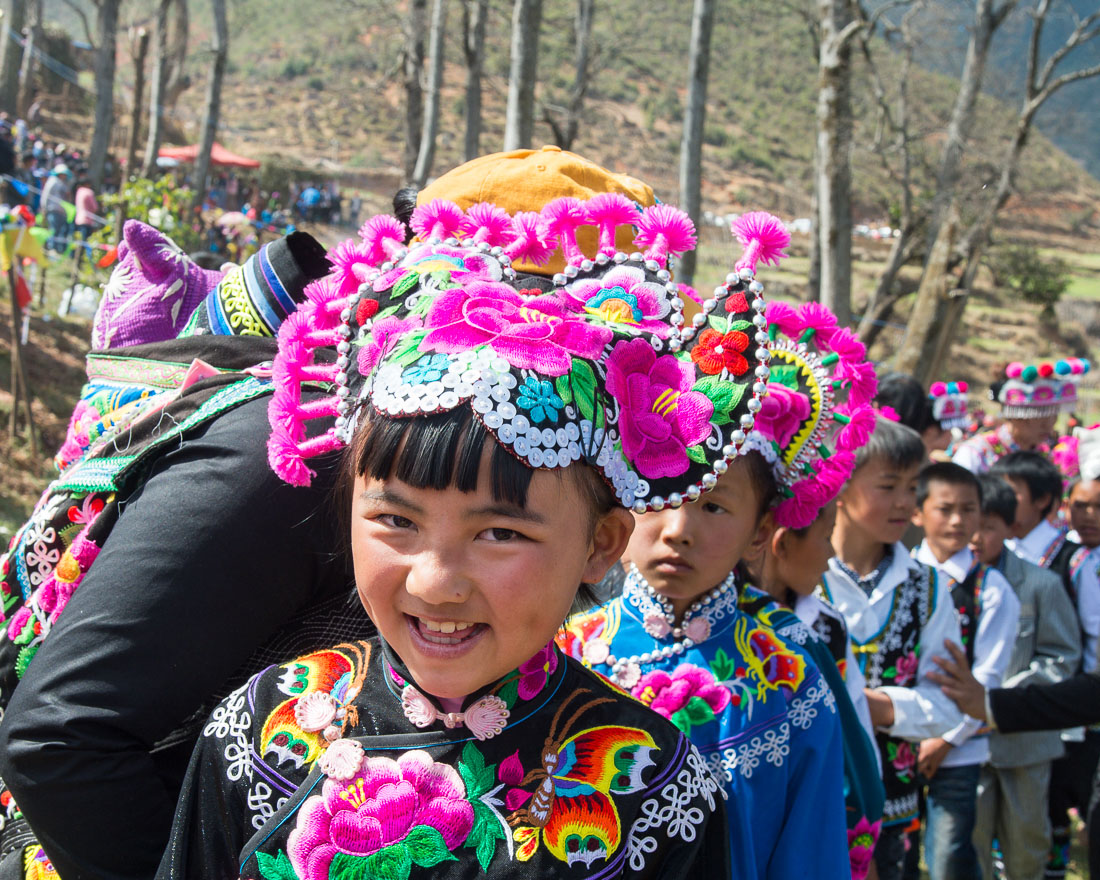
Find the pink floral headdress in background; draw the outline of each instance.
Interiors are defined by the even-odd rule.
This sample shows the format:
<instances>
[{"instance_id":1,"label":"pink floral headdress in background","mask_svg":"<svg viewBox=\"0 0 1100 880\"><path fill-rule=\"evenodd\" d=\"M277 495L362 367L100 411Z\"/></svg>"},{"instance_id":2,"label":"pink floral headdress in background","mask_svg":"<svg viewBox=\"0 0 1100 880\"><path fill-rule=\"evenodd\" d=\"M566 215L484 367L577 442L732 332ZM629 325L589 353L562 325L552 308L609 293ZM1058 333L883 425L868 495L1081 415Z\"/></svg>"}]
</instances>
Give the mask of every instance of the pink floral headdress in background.
<instances>
[{"instance_id":1,"label":"pink floral headdress in background","mask_svg":"<svg viewBox=\"0 0 1100 880\"><path fill-rule=\"evenodd\" d=\"M768 347L771 353L770 376L762 408L757 415L755 428L746 445L761 452L771 464L780 488L780 500L774 512L778 525L799 529L812 523L824 506L837 496L855 466L855 450L866 444L876 420L871 402L878 386L874 368L866 359L865 347L849 329L840 327L831 311L816 302L795 306L773 301L766 308Z\"/></svg>"},{"instance_id":2,"label":"pink floral headdress in background","mask_svg":"<svg viewBox=\"0 0 1100 880\"><path fill-rule=\"evenodd\" d=\"M623 505L639 512L677 506L711 488L740 450L761 406L770 358L761 284L754 279L756 262L777 260L790 237L771 215L746 214L733 227L746 251L735 269L689 321L669 260L696 247L695 228L683 211L660 204L641 209L620 193L603 193L586 201L559 197L539 211L510 215L492 204L477 204L466 210L439 198L417 208L410 223L418 238L405 247L403 225L388 215L370 219L357 239L340 244L329 255L335 271L306 290L310 300L285 322L275 363L269 459L275 471L291 484L308 484L312 476L306 459L349 443L363 407L397 418L431 414L467 405L496 440L531 467L559 468L582 460L599 470ZM551 277L516 274L512 262L543 264L560 250L565 268ZM302 386L311 382L328 383L336 392L321 400L302 401ZM587 224L599 232L596 251L584 253L576 231ZM617 231L633 227L633 254L616 249ZM333 420L330 429L308 438L305 424L317 418ZM335 347L336 363L326 365L317 354Z\"/></svg>"}]
</instances>

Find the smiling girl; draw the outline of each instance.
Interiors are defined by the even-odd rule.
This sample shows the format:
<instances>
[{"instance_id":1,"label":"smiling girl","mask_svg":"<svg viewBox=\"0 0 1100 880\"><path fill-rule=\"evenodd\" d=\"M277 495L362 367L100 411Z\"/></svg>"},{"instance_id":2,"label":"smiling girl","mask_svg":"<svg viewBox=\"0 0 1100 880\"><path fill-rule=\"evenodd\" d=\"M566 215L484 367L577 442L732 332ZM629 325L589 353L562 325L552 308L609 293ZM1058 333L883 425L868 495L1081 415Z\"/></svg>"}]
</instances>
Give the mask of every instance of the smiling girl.
<instances>
[{"instance_id":1,"label":"smiling girl","mask_svg":"<svg viewBox=\"0 0 1100 880\"><path fill-rule=\"evenodd\" d=\"M203 731L159 877L279 878L543 877L730 877L726 811L720 787L681 730L559 652L552 641L583 584L598 581L623 551L634 525L630 513L702 500L735 458L761 394L748 359L740 375L710 373L696 366L697 323L685 321L667 258L694 246L694 230L685 215L664 205L642 209L615 192L588 199L558 198L536 215L431 200L411 217L419 239L406 249L402 225L392 218L374 218L355 241L333 250L334 274L311 290L311 304L289 319L274 368L271 461L279 475L298 484L311 479L305 458L347 444L342 495L359 598L379 631L377 641L347 644L270 668L222 702ZM748 284L735 273L704 310L720 308L726 327L764 321L741 294ZM558 248L566 264L552 279L515 273L511 262L542 262ZM337 393L321 406L300 403L301 384L329 377ZM599 250L581 251L576 230L596 226ZM633 256L615 246L622 226L633 227ZM306 431L313 418L336 419L330 432ZM335 364L326 365L322 349L334 345Z\"/></svg>"}]
</instances>

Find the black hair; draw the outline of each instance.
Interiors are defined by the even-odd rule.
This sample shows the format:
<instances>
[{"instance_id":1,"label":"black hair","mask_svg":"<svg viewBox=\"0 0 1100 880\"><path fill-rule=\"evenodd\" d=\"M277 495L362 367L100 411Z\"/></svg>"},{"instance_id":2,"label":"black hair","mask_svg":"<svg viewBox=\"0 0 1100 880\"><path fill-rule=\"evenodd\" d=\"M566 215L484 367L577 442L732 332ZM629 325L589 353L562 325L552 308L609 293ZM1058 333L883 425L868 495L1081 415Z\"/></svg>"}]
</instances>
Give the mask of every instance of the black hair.
<instances>
[{"instance_id":1,"label":"black hair","mask_svg":"<svg viewBox=\"0 0 1100 880\"><path fill-rule=\"evenodd\" d=\"M1009 484L1002 479L988 474L982 474L978 478L982 490L981 497L981 511L983 515L995 515L1002 519L1007 526L1012 526L1016 520L1017 501L1015 493Z\"/></svg>"},{"instance_id":2,"label":"black hair","mask_svg":"<svg viewBox=\"0 0 1100 880\"><path fill-rule=\"evenodd\" d=\"M855 471L875 459L883 459L891 465L899 469L905 469L919 465L925 461L927 455L921 436L913 429L879 415L875 427L866 444L857 450Z\"/></svg>"},{"instance_id":3,"label":"black hair","mask_svg":"<svg viewBox=\"0 0 1100 880\"><path fill-rule=\"evenodd\" d=\"M917 508L922 507L929 496L931 484L938 483L956 486L972 486L977 493L980 505L983 496L981 484L976 475L967 469L953 462L935 462L925 466L918 474L916 492L916 498Z\"/></svg>"},{"instance_id":4,"label":"black hair","mask_svg":"<svg viewBox=\"0 0 1100 880\"><path fill-rule=\"evenodd\" d=\"M771 466L760 452L754 449L747 452L741 456L745 463L749 482L758 500L758 518L768 511L778 496L778 486Z\"/></svg>"},{"instance_id":5,"label":"black hair","mask_svg":"<svg viewBox=\"0 0 1100 880\"><path fill-rule=\"evenodd\" d=\"M879 378L875 401L876 406L888 406L896 411L900 419L900 423L922 434L934 422L931 404L923 385L914 377L908 374L897 372L890 372Z\"/></svg>"},{"instance_id":6,"label":"black hair","mask_svg":"<svg viewBox=\"0 0 1100 880\"><path fill-rule=\"evenodd\" d=\"M410 222L412 215L417 205L418 189L413 186L404 186L395 193L392 202L395 217L405 226L405 244L409 243L414 235Z\"/></svg>"},{"instance_id":7,"label":"black hair","mask_svg":"<svg viewBox=\"0 0 1100 880\"><path fill-rule=\"evenodd\" d=\"M494 501L525 507L534 470L494 440L469 407L461 406L441 413L405 418L393 418L377 414L369 406L362 416L362 424L345 452L337 489L337 502L344 521L342 532L347 537L350 533L350 515L355 479L361 476L382 480L394 477L415 488L440 490L455 488L466 493L476 491L484 445L490 443L490 487ZM599 519L618 505L613 492L594 469L583 464L565 470L553 470L560 478L572 473L587 502L590 529L594 529ZM591 585L581 584L575 601L573 610L582 610L596 604Z\"/></svg>"},{"instance_id":8,"label":"black hair","mask_svg":"<svg viewBox=\"0 0 1100 880\"><path fill-rule=\"evenodd\" d=\"M1048 515L1061 498L1063 489L1062 476L1057 467L1041 453L1021 450L1007 454L997 461L989 471L990 475L1004 479L1018 479L1027 485L1031 498L1034 502L1045 495L1050 500L1042 512L1043 518Z\"/></svg>"}]
</instances>

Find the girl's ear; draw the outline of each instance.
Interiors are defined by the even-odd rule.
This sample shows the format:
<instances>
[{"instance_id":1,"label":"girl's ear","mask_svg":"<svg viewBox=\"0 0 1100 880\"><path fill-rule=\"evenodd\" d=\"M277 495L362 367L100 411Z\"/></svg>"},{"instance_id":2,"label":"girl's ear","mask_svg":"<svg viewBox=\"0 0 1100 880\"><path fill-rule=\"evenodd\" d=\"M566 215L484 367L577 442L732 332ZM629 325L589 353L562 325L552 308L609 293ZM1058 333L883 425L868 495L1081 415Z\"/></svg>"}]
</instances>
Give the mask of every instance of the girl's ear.
<instances>
[{"instance_id":1,"label":"girl's ear","mask_svg":"<svg viewBox=\"0 0 1100 880\"><path fill-rule=\"evenodd\" d=\"M611 566L623 556L635 525L635 520L630 511L620 507L616 507L599 519L593 534L591 552L584 571L583 580L589 583L598 583L607 573Z\"/></svg>"},{"instance_id":2,"label":"girl's ear","mask_svg":"<svg viewBox=\"0 0 1100 880\"><path fill-rule=\"evenodd\" d=\"M780 526L775 529L771 536L769 541L771 554L777 558L781 559L785 557L789 548L788 534L789 530L785 527Z\"/></svg>"},{"instance_id":3,"label":"girl's ear","mask_svg":"<svg viewBox=\"0 0 1100 880\"><path fill-rule=\"evenodd\" d=\"M758 522L753 540L745 554L748 558L756 558L760 556L768 545L776 531L776 526L773 513L770 509L762 515Z\"/></svg>"}]
</instances>

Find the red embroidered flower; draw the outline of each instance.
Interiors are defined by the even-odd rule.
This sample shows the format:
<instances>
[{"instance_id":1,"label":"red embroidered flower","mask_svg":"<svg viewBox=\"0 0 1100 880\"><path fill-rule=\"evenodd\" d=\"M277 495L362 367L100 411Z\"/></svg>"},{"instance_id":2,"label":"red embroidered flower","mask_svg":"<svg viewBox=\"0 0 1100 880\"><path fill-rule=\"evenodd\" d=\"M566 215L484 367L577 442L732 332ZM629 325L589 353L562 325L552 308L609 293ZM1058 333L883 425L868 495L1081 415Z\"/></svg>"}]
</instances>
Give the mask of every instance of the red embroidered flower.
<instances>
[{"instance_id":1,"label":"red embroidered flower","mask_svg":"<svg viewBox=\"0 0 1100 880\"><path fill-rule=\"evenodd\" d=\"M700 334L698 341L691 353L692 359L705 374L719 374L724 367L732 376L740 376L748 370L748 362L741 352L745 351L749 343L749 338L744 332L734 331L723 334L713 329L707 329Z\"/></svg>"},{"instance_id":2,"label":"red embroidered flower","mask_svg":"<svg viewBox=\"0 0 1100 880\"><path fill-rule=\"evenodd\" d=\"M379 310L379 304L377 300L363 298L358 304L356 312L356 321L357 325L361 326Z\"/></svg>"},{"instance_id":3,"label":"red embroidered flower","mask_svg":"<svg viewBox=\"0 0 1100 880\"><path fill-rule=\"evenodd\" d=\"M749 305L743 292L734 292L729 295L725 301L725 310L730 313L741 313L749 311Z\"/></svg>"}]
</instances>

